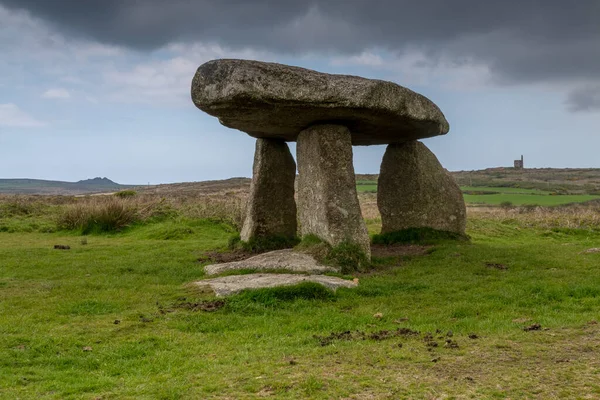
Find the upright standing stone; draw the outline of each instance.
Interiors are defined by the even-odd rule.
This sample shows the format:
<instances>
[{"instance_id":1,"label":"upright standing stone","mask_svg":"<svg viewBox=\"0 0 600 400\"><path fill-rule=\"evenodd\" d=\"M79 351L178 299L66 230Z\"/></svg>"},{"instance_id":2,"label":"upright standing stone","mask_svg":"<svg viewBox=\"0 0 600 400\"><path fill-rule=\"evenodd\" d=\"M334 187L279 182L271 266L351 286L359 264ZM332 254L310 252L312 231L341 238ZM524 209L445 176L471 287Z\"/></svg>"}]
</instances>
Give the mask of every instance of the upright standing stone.
<instances>
[{"instance_id":1,"label":"upright standing stone","mask_svg":"<svg viewBox=\"0 0 600 400\"><path fill-rule=\"evenodd\" d=\"M370 257L370 241L358 202L352 155L352 140L350 131L345 126L333 125L315 125L299 133L297 143L297 156L299 176L298 181L298 194L299 216L302 235L313 234L334 246L346 241L360 246L368 257Z\"/></svg>"},{"instance_id":2,"label":"upright standing stone","mask_svg":"<svg viewBox=\"0 0 600 400\"><path fill-rule=\"evenodd\" d=\"M382 220L382 233L394 232L410 228L430 228L465 235L466 210L461 190L452 177L441 165L435 155L423 144L417 141L412 141L404 143L388 145L382 161L378 184L378 190L377 201Z\"/></svg>"},{"instance_id":3,"label":"upright standing stone","mask_svg":"<svg viewBox=\"0 0 600 400\"><path fill-rule=\"evenodd\" d=\"M253 176L245 218L240 238L245 241L259 237L263 238L276 236L292 238L296 237L297 227L297 213L294 195L294 185L296 173L296 165L287 145L284 141L275 139L257 139L255 153L253 169Z\"/></svg>"}]
</instances>

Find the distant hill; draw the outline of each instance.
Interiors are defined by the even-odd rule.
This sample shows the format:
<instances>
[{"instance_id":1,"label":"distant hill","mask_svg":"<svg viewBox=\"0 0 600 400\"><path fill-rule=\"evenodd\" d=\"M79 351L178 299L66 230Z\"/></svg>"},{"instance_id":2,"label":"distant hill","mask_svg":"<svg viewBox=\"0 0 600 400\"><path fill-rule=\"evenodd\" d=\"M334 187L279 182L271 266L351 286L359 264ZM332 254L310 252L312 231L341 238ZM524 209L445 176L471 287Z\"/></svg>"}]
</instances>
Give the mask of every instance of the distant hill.
<instances>
[{"instance_id":1,"label":"distant hill","mask_svg":"<svg viewBox=\"0 0 600 400\"><path fill-rule=\"evenodd\" d=\"M22 194L57 195L73 195L95 193L117 191L133 187L133 185L123 185L116 183L105 177L103 178L98 177L91 179L81 180L77 182L71 182L55 181L32 179L0 179L0 193L5 194Z\"/></svg>"},{"instance_id":2,"label":"distant hill","mask_svg":"<svg viewBox=\"0 0 600 400\"><path fill-rule=\"evenodd\" d=\"M116 183L109 179L99 177L75 182L68 182L27 179L0 179L0 194L73 195L99 193L108 193L131 188L141 193L162 194L196 194L223 193L240 191L247 191L250 187L251 180L247 178L233 178L222 180L153 185L123 185ZM500 167L474 171L462 171L450 172L459 185L466 187L501 187L529 189L538 189L563 194L581 194L600 195L600 169L555 169L549 168L520 170L512 168L504 168ZM376 191L378 174L357 174L356 179L359 184L370 186L368 191Z\"/></svg>"}]
</instances>

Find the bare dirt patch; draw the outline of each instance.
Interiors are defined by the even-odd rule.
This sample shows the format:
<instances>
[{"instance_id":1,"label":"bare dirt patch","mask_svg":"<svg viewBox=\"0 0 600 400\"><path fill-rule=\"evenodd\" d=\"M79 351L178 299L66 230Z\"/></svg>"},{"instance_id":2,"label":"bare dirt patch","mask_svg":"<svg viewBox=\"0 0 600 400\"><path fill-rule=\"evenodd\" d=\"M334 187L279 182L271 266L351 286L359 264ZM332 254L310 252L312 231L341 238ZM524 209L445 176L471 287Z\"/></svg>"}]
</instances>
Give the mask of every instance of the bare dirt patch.
<instances>
[{"instance_id":1,"label":"bare dirt patch","mask_svg":"<svg viewBox=\"0 0 600 400\"><path fill-rule=\"evenodd\" d=\"M498 263L486 262L485 265L486 267L499 270L507 270L508 268L506 265Z\"/></svg>"},{"instance_id":2,"label":"bare dirt patch","mask_svg":"<svg viewBox=\"0 0 600 400\"><path fill-rule=\"evenodd\" d=\"M542 329L541 325L539 323L535 323L531 325L524 328L522 329L525 331L537 331Z\"/></svg>"},{"instance_id":3,"label":"bare dirt patch","mask_svg":"<svg viewBox=\"0 0 600 400\"><path fill-rule=\"evenodd\" d=\"M369 333L362 331L351 331L333 332L327 336L314 335L313 337L318 341L321 346L327 346L337 341L347 341L364 340L368 339L376 341L380 341L393 338L403 337L417 336L421 334L417 331L412 330L408 328L399 328L395 330L382 330Z\"/></svg>"},{"instance_id":4,"label":"bare dirt patch","mask_svg":"<svg viewBox=\"0 0 600 400\"><path fill-rule=\"evenodd\" d=\"M173 308L182 309L190 311L199 311L212 312L217 311L225 306L226 302L223 300L210 300L198 302L194 302L186 301L186 299L181 299L183 300L175 304Z\"/></svg>"},{"instance_id":5,"label":"bare dirt patch","mask_svg":"<svg viewBox=\"0 0 600 400\"><path fill-rule=\"evenodd\" d=\"M388 245L372 244L371 247L371 252L372 256L381 257L403 257L420 256L428 254L434 246L428 246L409 244L398 244Z\"/></svg>"},{"instance_id":6,"label":"bare dirt patch","mask_svg":"<svg viewBox=\"0 0 600 400\"><path fill-rule=\"evenodd\" d=\"M236 249L236 250L225 252L209 251L202 254L198 259L198 261L203 263L207 262L214 263L225 263L229 262L242 261L257 255L257 254L250 251L245 250L241 249Z\"/></svg>"}]
</instances>

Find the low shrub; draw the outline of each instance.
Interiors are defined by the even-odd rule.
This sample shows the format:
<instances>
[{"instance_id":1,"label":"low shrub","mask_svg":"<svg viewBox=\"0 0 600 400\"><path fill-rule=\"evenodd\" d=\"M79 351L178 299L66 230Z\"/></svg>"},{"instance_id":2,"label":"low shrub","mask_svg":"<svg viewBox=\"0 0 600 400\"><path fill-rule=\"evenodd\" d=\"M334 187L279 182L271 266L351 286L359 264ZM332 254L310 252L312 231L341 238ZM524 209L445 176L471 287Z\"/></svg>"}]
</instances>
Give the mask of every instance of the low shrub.
<instances>
[{"instance_id":1,"label":"low shrub","mask_svg":"<svg viewBox=\"0 0 600 400\"><path fill-rule=\"evenodd\" d=\"M309 254L313 257L320 262L325 263L327 256L331 250L331 246L327 243L317 236L313 234L309 234L302 237L302 239L299 244L294 248L297 250Z\"/></svg>"},{"instance_id":2,"label":"low shrub","mask_svg":"<svg viewBox=\"0 0 600 400\"><path fill-rule=\"evenodd\" d=\"M341 268L341 274L350 274L354 272L365 272L370 266L370 262L361 247L353 243L344 242L331 248L325 259L325 263L331 265L336 266Z\"/></svg>"},{"instance_id":3,"label":"low shrub","mask_svg":"<svg viewBox=\"0 0 600 400\"><path fill-rule=\"evenodd\" d=\"M350 274L354 272L363 272L369 269L371 265L364 251L356 244L347 242L343 242L336 246L332 246L324 241L316 235L311 234L303 237L301 242L295 248L296 250L310 254L318 261L324 264L340 268L341 274Z\"/></svg>"},{"instance_id":4,"label":"low shrub","mask_svg":"<svg viewBox=\"0 0 600 400\"><path fill-rule=\"evenodd\" d=\"M113 195L119 198L127 198L135 196L137 193L136 191L132 190L124 190L117 192Z\"/></svg>"},{"instance_id":5,"label":"low shrub","mask_svg":"<svg viewBox=\"0 0 600 400\"><path fill-rule=\"evenodd\" d=\"M15 196L8 201L0 202L0 218L8 218L16 216L27 216L41 213L41 212L49 207L48 205L44 205L41 201L31 199L27 197Z\"/></svg>"}]
</instances>

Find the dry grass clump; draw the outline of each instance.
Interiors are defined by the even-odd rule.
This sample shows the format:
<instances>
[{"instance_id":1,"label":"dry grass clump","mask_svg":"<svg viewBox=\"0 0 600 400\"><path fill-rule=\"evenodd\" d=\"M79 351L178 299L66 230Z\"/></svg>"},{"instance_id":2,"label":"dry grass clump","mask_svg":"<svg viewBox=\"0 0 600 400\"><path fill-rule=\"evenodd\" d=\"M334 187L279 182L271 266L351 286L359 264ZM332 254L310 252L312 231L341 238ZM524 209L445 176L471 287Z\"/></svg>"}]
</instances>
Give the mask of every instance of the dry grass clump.
<instances>
[{"instance_id":1,"label":"dry grass clump","mask_svg":"<svg viewBox=\"0 0 600 400\"><path fill-rule=\"evenodd\" d=\"M202 196L182 195L162 196L154 194L143 194L134 196L89 196L73 199L72 203L63 207L57 218L57 224L60 229L79 230L85 233L119 231L133 224L175 218L198 219L209 219L220 222L226 223L240 229L243 221L243 212L245 205L245 198L238 196L220 195L206 195Z\"/></svg>"},{"instance_id":2,"label":"dry grass clump","mask_svg":"<svg viewBox=\"0 0 600 400\"><path fill-rule=\"evenodd\" d=\"M478 208L468 208L468 218L472 220L481 219L495 220L499 222L510 221L518 224L524 227L547 229L563 228L564 229L600 229L600 204L596 203L590 203L586 204L577 204L560 207L543 207L539 206L533 207L528 206L511 208L496 208L492 207Z\"/></svg>"},{"instance_id":3,"label":"dry grass clump","mask_svg":"<svg viewBox=\"0 0 600 400\"><path fill-rule=\"evenodd\" d=\"M369 220L375 220L381 218L380 213L377 204L377 195L374 193L370 193L362 192L358 194L358 196L362 215L364 219Z\"/></svg>"},{"instance_id":4,"label":"dry grass clump","mask_svg":"<svg viewBox=\"0 0 600 400\"><path fill-rule=\"evenodd\" d=\"M22 195L0 195L0 218L8 218L18 216L22 216L20 217L42 215L47 213L57 206L65 204L69 202L68 197L62 196L44 196Z\"/></svg>"},{"instance_id":5,"label":"dry grass clump","mask_svg":"<svg viewBox=\"0 0 600 400\"><path fill-rule=\"evenodd\" d=\"M88 202L82 202L66 206L58 218L57 224L60 229L79 230L84 234L95 232L112 232L121 230L140 220L141 214L138 205L133 202L115 198L110 198Z\"/></svg>"},{"instance_id":6,"label":"dry grass clump","mask_svg":"<svg viewBox=\"0 0 600 400\"><path fill-rule=\"evenodd\" d=\"M183 216L192 219L209 219L227 223L240 231L243 223L246 200L244 197L223 195L209 195L197 197L192 200L180 204L180 209Z\"/></svg>"}]
</instances>

